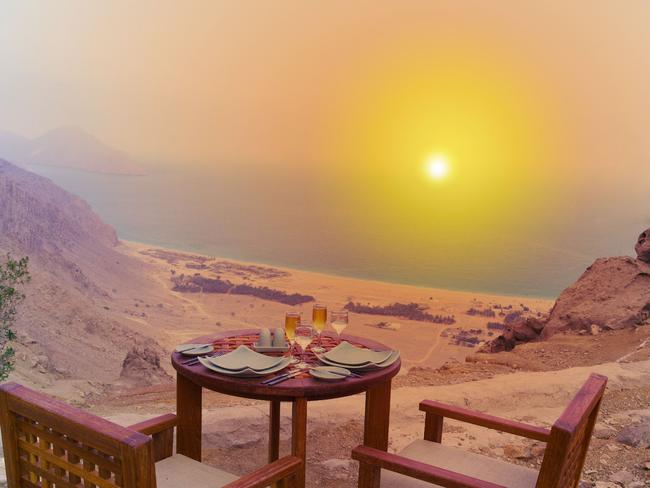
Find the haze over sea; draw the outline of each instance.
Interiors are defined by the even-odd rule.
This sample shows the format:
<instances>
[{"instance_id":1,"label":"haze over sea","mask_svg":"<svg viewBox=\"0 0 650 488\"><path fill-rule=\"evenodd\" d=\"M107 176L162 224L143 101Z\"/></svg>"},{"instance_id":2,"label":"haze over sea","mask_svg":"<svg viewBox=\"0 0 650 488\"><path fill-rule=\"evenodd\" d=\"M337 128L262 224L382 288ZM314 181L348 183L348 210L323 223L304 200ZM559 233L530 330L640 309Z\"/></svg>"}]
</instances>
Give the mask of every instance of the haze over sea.
<instances>
[{"instance_id":1,"label":"haze over sea","mask_svg":"<svg viewBox=\"0 0 650 488\"><path fill-rule=\"evenodd\" d=\"M401 245L380 246L396 230L389 225L364 226L363 217L342 203L344 195L354 198L354 183L334 180L323 182L323 177L306 170L267 168L263 166L183 169L177 166L151 168L147 176L110 175L33 165L30 170L47 177L87 201L104 220L115 227L119 238L215 256L368 279L461 290L530 296L553 297L578 277L597 256L631 254L634 238L647 222L645 215L627 215L618 219L594 209L591 215L581 214L580 209L568 209L565 218L575 211L574 225L562 233L546 233L544 229L512 229L512 233L489 232L477 226L477 234L443 243L433 228L426 236L420 232L390 241ZM363 229L363 240L349 230L356 224Z\"/></svg>"}]
</instances>

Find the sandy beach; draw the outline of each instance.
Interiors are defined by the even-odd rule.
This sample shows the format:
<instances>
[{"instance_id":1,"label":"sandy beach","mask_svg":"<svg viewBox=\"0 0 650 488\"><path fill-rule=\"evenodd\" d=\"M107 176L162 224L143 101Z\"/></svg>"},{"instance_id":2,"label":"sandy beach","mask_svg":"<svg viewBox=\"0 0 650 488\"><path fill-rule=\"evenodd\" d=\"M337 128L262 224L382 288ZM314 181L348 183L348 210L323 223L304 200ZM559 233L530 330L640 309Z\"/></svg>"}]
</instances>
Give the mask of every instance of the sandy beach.
<instances>
[{"instance_id":1,"label":"sandy beach","mask_svg":"<svg viewBox=\"0 0 650 488\"><path fill-rule=\"evenodd\" d=\"M456 323L451 325L439 324L396 317L367 314L350 313L350 324L344 333L371 338L400 349L405 370L413 366L439 367L452 357L462 362L471 349L453 343L452 335L459 330L482 330L478 337L482 340L488 339L487 322L502 319L496 313L494 318L466 314L469 309L483 310L498 306L509 311L527 308L531 314L547 313L554 302L547 299L536 299L439 289L356 279L204 256L172 249L156 248L142 243L122 242L122 251L151 264L151 282L159 285L169 293L169 300L179 300L184 303L185 317L175 323L164 323L164 344L170 347L185 340L217 330L264 327L275 328L283 325L284 313L288 310L299 310L304 318L311 319L312 303L291 307L283 304L248 296L204 293L180 293L172 290L171 275L200 273L206 276L216 276L215 272L208 269L195 269L202 264L219 263L219 275L232 282L268 287L290 293L296 292L314 296L317 302L326 304L330 310L340 309L349 301L378 306L384 306L393 303L417 303L425 305L430 313L456 317ZM447 338L441 335L447 330Z\"/></svg>"}]
</instances>

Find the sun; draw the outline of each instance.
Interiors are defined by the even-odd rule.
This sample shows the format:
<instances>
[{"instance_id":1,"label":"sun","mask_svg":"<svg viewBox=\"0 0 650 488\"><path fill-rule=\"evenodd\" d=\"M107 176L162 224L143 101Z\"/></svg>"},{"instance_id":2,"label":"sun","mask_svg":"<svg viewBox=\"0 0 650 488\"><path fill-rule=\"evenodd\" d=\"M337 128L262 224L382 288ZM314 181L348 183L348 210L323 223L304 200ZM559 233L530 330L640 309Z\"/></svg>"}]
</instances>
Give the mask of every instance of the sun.
<instances>
[{"instance_id":1,"label":"sun","mask_svg":"<svg viewBox=\"0 0 650 488\"><path fill-rule=\"evenodd\" d=\"M426 170L428 175L431 179L438 180L442 180L446 178L449 172L449 163L447 159L444 155L437 154L432 156L427 159L426 164Z\"/></svg>"}]
</instances>

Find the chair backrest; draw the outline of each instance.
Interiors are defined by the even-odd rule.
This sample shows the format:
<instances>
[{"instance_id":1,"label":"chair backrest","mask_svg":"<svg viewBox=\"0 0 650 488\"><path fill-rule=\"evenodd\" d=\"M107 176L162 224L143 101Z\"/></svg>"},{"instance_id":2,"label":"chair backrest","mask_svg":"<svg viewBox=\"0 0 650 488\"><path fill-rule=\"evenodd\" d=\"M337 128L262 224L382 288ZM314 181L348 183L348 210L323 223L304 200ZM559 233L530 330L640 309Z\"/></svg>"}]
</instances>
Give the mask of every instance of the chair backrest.
<instances>
[{"instance_id":1,"label":"chair backrest","mask_svg":"<svg viewBox=\"0 0 650 488\"><path fill-rule=\"evenodd\" d=\"M538 488L574 488L579 485L580 479L593 429L596 420L607 381L605 376L592 374L581 388L560 417L552 426L550 439L547 446L536 486Z\"/></svg>"},{"instance_id":2,"label":"chair backrest","mask_svg":"<svg viewBox=\"0 0 650 488\"><path fill-rule=\"evenodd\" d=\"M96 488L155 488L155 472L151 439L147 436L120 426L15 383L0 384L0 422L9 488L60 488L71 488L80 486Z\"/></svg>"}]
</instances>

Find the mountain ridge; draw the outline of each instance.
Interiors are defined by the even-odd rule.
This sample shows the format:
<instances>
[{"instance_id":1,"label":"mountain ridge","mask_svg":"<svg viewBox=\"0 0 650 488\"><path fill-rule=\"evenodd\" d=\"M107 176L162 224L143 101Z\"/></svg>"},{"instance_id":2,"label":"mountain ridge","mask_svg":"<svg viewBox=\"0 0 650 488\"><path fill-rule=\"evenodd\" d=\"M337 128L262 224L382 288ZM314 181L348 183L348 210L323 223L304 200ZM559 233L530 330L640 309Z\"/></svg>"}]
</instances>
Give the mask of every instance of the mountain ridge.
<instances>
[{"instance_id":1,"label":"mountain ridge","mask_svg":"<svg viewBox=\"0 0 650 488\"><path fill-rule=\"evenodd\" d=\"M74 126L63 126L51 130L35 138L28 138L6 131L0 131L0 157L13 162L22 166L36 165L60 167L107 174L142 175L146 174L144 168L139 164L133 161L126 152L114 148L102 142L98 138L81 128Z\"/></svg>"}]
</instances>

